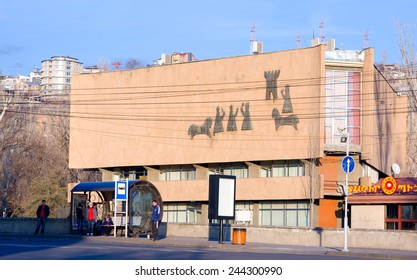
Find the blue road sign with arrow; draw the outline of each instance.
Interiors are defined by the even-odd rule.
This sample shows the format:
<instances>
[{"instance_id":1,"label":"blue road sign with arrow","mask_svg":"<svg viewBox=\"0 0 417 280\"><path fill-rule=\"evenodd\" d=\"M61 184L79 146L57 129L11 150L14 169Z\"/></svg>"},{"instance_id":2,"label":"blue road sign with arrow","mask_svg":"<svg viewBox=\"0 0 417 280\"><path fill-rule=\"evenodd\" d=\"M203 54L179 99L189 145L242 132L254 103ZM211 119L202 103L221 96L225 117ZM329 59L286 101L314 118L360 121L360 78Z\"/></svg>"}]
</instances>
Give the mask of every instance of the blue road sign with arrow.
<instances>
[{"instance_id":1,"label":"blue road sign with arrow","mask_svg":"<svg viewBox=\"0 0 417 280\"><path fill-rule=\"evenodd\" d=\"M342 161L341 166L342 164L342 168L345 173L351 173L353 171L355 163L354 164L354 159L350 156L345 156Z\"/></svg>"}]
</instances>

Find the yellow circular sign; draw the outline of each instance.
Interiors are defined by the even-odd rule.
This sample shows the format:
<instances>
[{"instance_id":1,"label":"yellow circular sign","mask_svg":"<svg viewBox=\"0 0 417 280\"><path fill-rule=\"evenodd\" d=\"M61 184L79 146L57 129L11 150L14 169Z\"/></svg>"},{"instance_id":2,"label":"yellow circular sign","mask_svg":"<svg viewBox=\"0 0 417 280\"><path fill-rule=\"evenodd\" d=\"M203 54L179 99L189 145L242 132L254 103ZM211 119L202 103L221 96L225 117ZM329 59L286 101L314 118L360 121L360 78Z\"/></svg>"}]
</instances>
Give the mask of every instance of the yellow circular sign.
<instances>
[{"instance_id":1,"label":"yellow circular sign","mask_svg":"<svg viewBox=\"0 0 417 280\"><path fill-rule=\"evenodd\" d=\"M382 185L382 190L385 194L390 195L391 195L396 192L397 188L397 184L396 180L392 177L387 177L383 180Z\"/></svg>"}]
</instances>

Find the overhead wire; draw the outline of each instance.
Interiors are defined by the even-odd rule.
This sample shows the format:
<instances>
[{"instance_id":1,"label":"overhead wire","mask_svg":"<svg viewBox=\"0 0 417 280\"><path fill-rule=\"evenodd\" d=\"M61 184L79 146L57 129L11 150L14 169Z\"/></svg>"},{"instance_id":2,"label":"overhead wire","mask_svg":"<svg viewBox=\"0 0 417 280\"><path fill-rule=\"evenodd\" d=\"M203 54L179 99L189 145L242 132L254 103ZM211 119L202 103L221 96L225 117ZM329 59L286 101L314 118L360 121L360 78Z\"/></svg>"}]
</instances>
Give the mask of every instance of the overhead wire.
<instances>
[{"instance_id":1,"label":"overhead wire","mask_svg":"<svg viewBox=\"0 0 417 280\"><path fill-rule=\"evenodd\" d=\"M242 87L234 88L235 90L254 89L264 88L265 81L264 79L260 81L237 81L229 82L207 83L183 84L161 85L123 86L125 87L90 87L80 88L72 87L71 92L72 96L80 95L84 96L97 95L101 98L96 100L97 101L103 100L103 96L118 94L127 94L125 95L134 94L156 94L156 96L151 97L147 96L139 97L142 98L163 98L166 96L160 94L168 93L171 96L176 97L172 94L177 92L194 94L197 92L202 92L206 94L210 94L214 91L221 91L225 89L224 86L237 85L254 84L254 87ZM307 86L323 86L327 84L326 77L318 77L316 78L303 78L282 80L278 78L277 82L278 86L283 86L288 85L292 87ZM368 75L375 75L374 71L368 71L370 74L366 72L360 72L350 71L354 73L361 73L362 79L361 83L375 82L372 78L371 80L363 79ZM199 87L199 89L195 89L187 90L183 89L179 91L174 89L180 87L188 88L195 87ZM212 86L221 86L221 88L211 88L202 90L201 87L209 87ZM408 78L404 77L405 78L397 78L396 81L406 80ZM347 81L341 81L333 84L341 84ZM145 89L156 89L151 91L142 91ZM88 93L88 91L99 91L95 93ZM337 78L345 78L347 77L340 76ZM234 89L232 88L227 88L226 90ZM129 90L127 91L119 91L121 90ZM81 91L83 93L76 93ZM111 91L109 92L102 92L104 91Z\"/></svg>"},{"instance_id":2,"label":"overhead wire","mask_svg":"<svg viewBox=\"0 0 417 280\"><path fill-rule=\"evenodd\" d=\"M77 114L83 113L72 110L70 114L66 110L60 111L52 111L42 113L47 116L66 116L70 118L81 118L101 121L106 120L125 120L148 121L176 121L172 116L144 115L121 114L117 115L109 113L110 114L98 114L97 112L91 113L92 117L88 114L78 115ZM232 88L222 89L194 90L184 93L183 90L175 92L182 95L173 95L172 90L166 93L171 97L182 97L192 95L212 94L216 93L221 94L245 90L254 90L265 89L265 80L257 82L261 84L254 87ZM107 105L113 106L140 105L145 107L151 105L172 105L209 104L221 102L223 103L232 102L232 100L208 100L210 101L173 102L135 103L112 103ZM314 119L327 116L318 114L297 114L300 120ZM294 83L292 86L312 86L323 85L325 84L311 84L312 79L308 81L311 83L309 84L299 79L291 79L291 80L300 82L298 85ZM193 121L206 116L195 116L191 119L190 116L177 116L179 121ZM397 111L393 112L386 111L385 114L404 113L408 113L408 107L406 108L397 108ZM270 114L265 113L258 118L253 119L254 122L270 119ZM377 112L361 110L361 116L379 115ZM148 93L159 95L151 98L160 98L160 91L145 92ZM322 105L323 97L319 96L317 97L309 97L315 99L320 99L317 104ZM200 86L200 84L196 84L194 85L182 85L162 86L165 88L175 86ZM250 100L243 100L247 102L252 102L265 101L260 99L254 99ZM313 103L304 97L305 102L297 105L309 104ZM118 93L115 95L124 94L139 94L136 92L129 92L125 93ZM77 94L75 92L80 89L71 89L71 95ZM71 106L78 106L77 102L72 102ZM367 93L362 93L361 97L365 97ZM253 82L245 82L244 84L253 84ZM321 81L323 78L317 78L316 81ZM292 99L296 101L298 97L292 97ZM368 93L371 97L375 93ZM222 85L231 83L218 83ZM120 89L125 89L130 87L117 88ZM132 107L132 109L139 109L136 107ZM285 84L285 80L280 82ZM17 110L13 112L19 113L19 111ZM363 83L369 81L360 81ZM101 105L99 103L92 105ZM90 89L81 89L84 90L92 90ZM101 95L104 93L96 93ZM116 93L108 93L114 95ZM140 97L143 98L148 98L150 97ZM100 101L98 98L96 102ZM14 110L8 110L12 112ZM24 112L30 114L30 112ZM135 88L139 87L131 87ZM384 92L388 93L392 92ZM89 104L81 104L85 105Z\"/></svg>"}]
</instances>

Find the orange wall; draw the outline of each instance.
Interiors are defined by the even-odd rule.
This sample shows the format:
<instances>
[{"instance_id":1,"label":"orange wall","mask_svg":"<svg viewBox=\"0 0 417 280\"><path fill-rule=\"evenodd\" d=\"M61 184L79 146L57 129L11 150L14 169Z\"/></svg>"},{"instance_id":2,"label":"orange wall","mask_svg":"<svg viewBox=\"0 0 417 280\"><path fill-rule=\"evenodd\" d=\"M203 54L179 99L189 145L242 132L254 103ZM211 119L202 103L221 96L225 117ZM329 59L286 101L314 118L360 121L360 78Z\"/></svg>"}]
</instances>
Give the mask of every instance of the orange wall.
<instances>
[{"instance_id":1,"label":"orange wall","mask_svg":"<svg viewBox=\"0 0 417 280\"><path fill-rule=\"evenodd\" d=\"M337 222L336 212L338 209L338 200L322 199L320 201L318 226L320 227L327 228L336 228L338 227Z\"/></svg>"},{"instance_id":2,"label":"orange wall","mask_svg":"<svg viewBox=\"0 0 417 280\"><path fill-rule=\"evenodd\" d=\"M320 162L321 166L318 169L318 173L323 175L324 179L324 193L327 194L335 194L336 192L337 185L337 181L341 181L341 177L340 179L339 175L341 167L340 162L340 158L336 156L331 157L329 156L321 159L320 158Z\"/></svg>"},{"instance_id":3,"label":"orange wall","mask_svg":"<svg viewBox=\"0 0 417 280\"><path fill-rule=\"evenodd\" d=\"M81 168L199 163L311 158L322 154L323 146L320 136L323 130L322 120L317 118L323 111L320 100L323 85L320 81L324 72L324 46L310 48L221 59L201 61L105 73L76 75L72 78L71 107L70 151L69 164L70 168ZM213 135L211 126L211 138L203 134L197 135L192 140L188 132L190 125L202 125L207 118L215 119L217 105L224 109L226 115L222 123L226 131L230 105L234 110L239 109L236 116L238 131L227 131ZM266 100L266 86L265 71L277 71L281 72L277 80L277 99ZM273 108L277 108L283 116L295 115L299 120L297 128L286 124L276 129L272 113ZM243 115L241 105L249 101L253 130L242 130ZM285 85L288 85L294 113L283 113ZM313 153L311 147L315 147Z\"/></svg>"}]
</instances>

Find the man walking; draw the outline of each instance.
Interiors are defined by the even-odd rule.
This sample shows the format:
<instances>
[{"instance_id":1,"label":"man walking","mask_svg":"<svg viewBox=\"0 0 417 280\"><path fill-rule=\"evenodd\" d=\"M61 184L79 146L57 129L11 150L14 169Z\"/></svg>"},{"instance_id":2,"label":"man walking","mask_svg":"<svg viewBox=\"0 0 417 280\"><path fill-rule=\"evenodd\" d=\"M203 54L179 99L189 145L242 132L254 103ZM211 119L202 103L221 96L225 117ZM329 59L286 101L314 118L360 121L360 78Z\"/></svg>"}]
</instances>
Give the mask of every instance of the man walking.
<instances>
[{"instance_id":1,"label":"man walking","mask_svg":"<svg viewBox=\"0 0 417 280\"><path fill-rule=\"evenodd\" d=\"M160 207L155 199L152 202L152 233L153 241L156 241L158 238L158 232L160 217Z\"/></svg>"},{"instance_id":2,"label":"man walking","mask_svg":"<svg viewBox=\"0 0 417 280\"><path fill-rule=\"evenodd\" d=\"M34 235L35 234L38 234L40 229L41 234L44 234L46 221L50 213L49 207L46 204L46 200L42 200L42 201L41 205L39 205L36 212L37 218L37 224Z\"/></svg>"}]
</instances>

